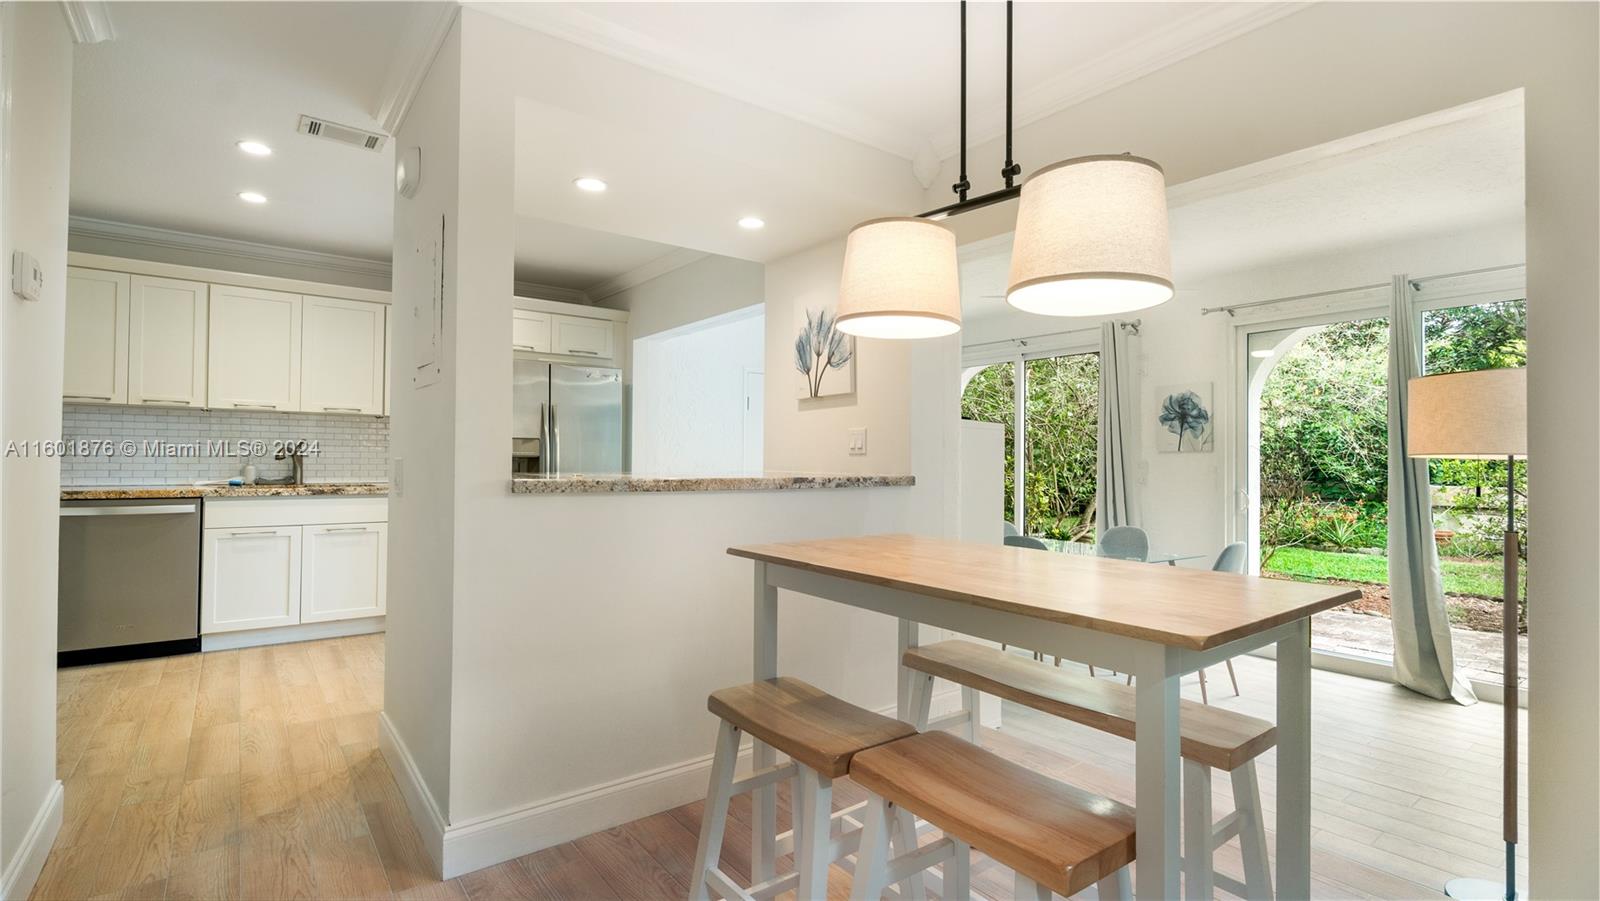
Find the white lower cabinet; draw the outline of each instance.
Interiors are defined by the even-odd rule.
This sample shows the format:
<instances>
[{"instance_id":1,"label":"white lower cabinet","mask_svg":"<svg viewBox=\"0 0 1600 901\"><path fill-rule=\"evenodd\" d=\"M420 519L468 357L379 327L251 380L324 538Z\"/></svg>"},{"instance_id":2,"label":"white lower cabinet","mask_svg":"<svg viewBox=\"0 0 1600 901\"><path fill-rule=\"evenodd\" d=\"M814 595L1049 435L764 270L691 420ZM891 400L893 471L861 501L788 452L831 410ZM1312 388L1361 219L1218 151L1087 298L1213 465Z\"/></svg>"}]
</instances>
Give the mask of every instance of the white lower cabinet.
<instances>
[{"instance_id":1,"label":"white lower cabinet","mask_svg":"<svg viewBox=\"0 0 1600 901\"><path fill-rule=\"evenodd\" d=\"M252 636L237 636L210 647L239 646L320 637L339 620L374 620L386 613L387 500L381 497L219 499L206 501L202 560L201 635L260 630Z\"/></svg>"},{"instance_id":2,"label":"white lower cabinet","mask_svg":"<svg viewBox=\"0 0 1600 901\"><path fill-rule=\"evenodd\" d=\"M384 615L385 611L386 547L386 523L304 526L303 531L303 560L301 570L301 623Z\"/></svg>"},{"instance_id":3,"label":"white lower cabinet","mask_svg":"<svg viewBox=\"0 0 1600 901\"><path fill-rule=\"evenodd\" d=\"M301 622L302 579L301 574L302 529L298 526L245 528L205 528L202 561L203 582L201 599L202 633L226 632L297 624Z\"/></svg>"}]
</instances>

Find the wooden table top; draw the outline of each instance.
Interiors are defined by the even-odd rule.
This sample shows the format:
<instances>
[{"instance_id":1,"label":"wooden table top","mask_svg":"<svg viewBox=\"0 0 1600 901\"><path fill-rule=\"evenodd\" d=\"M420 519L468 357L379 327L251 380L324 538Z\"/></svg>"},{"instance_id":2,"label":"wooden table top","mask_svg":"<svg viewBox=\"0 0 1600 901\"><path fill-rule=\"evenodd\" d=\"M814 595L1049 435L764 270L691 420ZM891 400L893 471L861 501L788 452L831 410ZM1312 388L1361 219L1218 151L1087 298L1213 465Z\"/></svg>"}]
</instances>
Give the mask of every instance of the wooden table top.
<instances>
[{"instance_id":1,"label":"wooden table top","mask_svg":"<svg viewBox=\"0 0 1600 901\"><path fill-rule=\"evenodd\" d=\"M1205 650L1303 618L1360 597L1359 591L1349 587L1259 578L1096 557L1059 554L1030 549L903 535L877 535L731 547L730 555L961 602L1025 616L1188 649Z\"/></svg>"}]
</instances>

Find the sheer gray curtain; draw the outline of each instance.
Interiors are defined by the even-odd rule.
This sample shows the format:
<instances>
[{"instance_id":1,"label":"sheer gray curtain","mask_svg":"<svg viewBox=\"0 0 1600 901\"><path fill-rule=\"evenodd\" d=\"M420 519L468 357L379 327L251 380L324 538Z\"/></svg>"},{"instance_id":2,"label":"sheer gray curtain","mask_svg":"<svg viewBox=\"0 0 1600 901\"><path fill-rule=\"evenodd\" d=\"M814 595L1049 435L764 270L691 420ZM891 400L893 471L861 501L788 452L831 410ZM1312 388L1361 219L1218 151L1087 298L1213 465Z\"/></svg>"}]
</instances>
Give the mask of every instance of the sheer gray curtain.
<instances>
[{"instance_id":1,"label":"sheer gray curtain","mask_svg":"<svg viewBox=\"0 0 1600 901\"><path fill-rule=\"evenodd\" d=\"M1102 325L1100 360L1099 419L1097 466L1098 506L1097 533L1114 526L1141 526L1136 482L1138 423L1135 355L1131 347L1135 330L1122 328L1118 322L1108 321Z\"/></svg>"},{"instance_id":2,"label":"sheer gray curtain","mask_svg":"<svg viewBox=\"0 0 1600 901\"><path fill-rule=\"evenodd\" d=\"M1401 685L1433 698L1471 704L1477 700L1468 682L1456 675L1431 511L1431 496L1427 460L1407 457L1406 413L1408 380L1421 374L1421 347L1411 300L1412 289L1407 275L1394 277L1390 316L1388 411L1388 557L1396 679Z\"/></svg>"}]
</instances>

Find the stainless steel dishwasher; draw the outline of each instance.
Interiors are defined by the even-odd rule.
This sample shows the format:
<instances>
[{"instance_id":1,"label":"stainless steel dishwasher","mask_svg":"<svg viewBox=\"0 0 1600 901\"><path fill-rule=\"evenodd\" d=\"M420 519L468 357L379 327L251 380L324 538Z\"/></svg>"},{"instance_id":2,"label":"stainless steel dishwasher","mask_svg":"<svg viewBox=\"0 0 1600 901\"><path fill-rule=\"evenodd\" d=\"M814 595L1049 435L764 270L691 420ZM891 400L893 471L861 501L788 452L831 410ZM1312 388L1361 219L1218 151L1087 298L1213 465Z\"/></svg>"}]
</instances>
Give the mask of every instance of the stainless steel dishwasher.
<instances>
[{"instance_id":1,"label":"stainless steel dishwasher","mask_svg":"<svg viewBox=\"0 0 1600 901\"><path fill-rule=\"evenodd\" d=\"M62 666L198 652L200 570L202 517L200 498L62 501L60 512L58 663Z\"/></svg>"}]
</instances>

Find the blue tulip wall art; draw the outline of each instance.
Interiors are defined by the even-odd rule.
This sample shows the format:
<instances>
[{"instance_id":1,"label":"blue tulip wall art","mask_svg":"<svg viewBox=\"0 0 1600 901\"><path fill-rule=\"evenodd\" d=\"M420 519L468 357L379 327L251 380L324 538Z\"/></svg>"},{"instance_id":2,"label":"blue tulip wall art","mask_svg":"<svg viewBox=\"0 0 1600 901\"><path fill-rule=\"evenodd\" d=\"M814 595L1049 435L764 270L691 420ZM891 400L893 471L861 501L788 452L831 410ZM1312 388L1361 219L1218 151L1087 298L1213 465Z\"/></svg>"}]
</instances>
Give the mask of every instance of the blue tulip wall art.
<instances>
[{"instance_id":1,"label":"blue tulip wall art","mask_svg":"<svg viewBox=\"0 0 1600 901\"><path fill-rule=\"evenodd\" d=\"M1213 448L1214 426L1211 402L1212 389L1210 384L1164 388L1157 391L1158 448L1162 452L1190 453L1195 452L1210 452Z\"/></svg>"},{"instance_id":2,"label":"blue tulip wall art","mask_svg":"<svg viewBox=\"0 0 1600 901\"><path fill-rule=\"evenodd\" d=\"M855 390L854 367L855 347L853 338L837 329L835 314L830 308L803 308L803 321L798 323L798 332L794 342L794 366L800 377L799 395L802 399L851 394Z\"/></svg>"}]
</instances>

